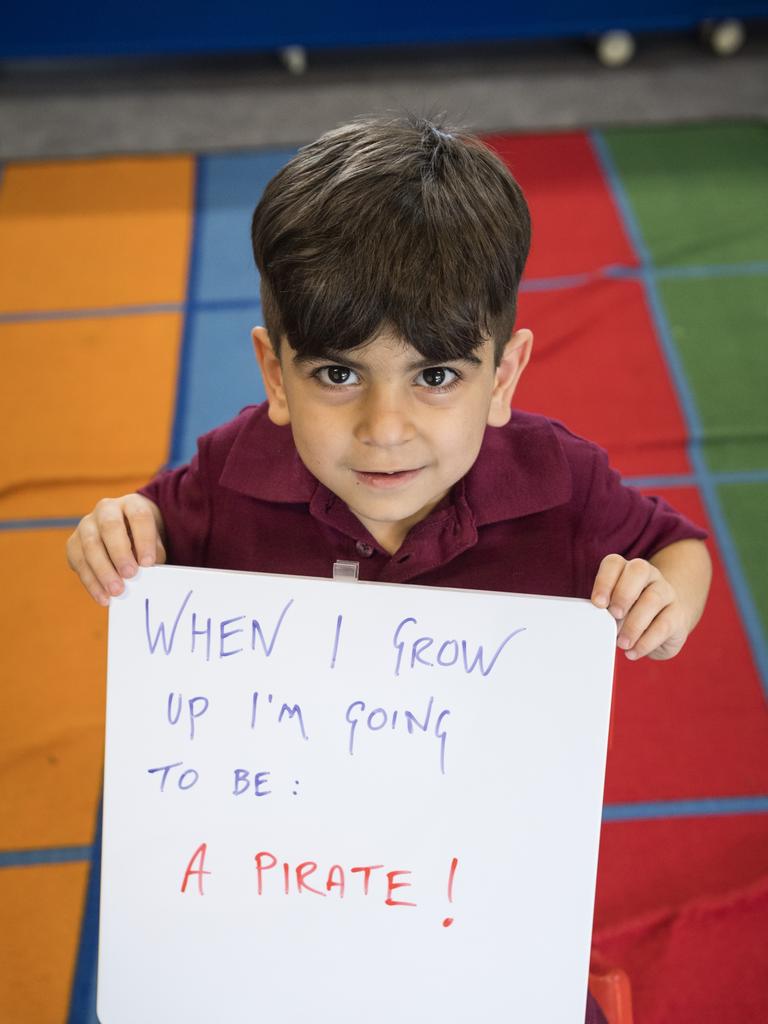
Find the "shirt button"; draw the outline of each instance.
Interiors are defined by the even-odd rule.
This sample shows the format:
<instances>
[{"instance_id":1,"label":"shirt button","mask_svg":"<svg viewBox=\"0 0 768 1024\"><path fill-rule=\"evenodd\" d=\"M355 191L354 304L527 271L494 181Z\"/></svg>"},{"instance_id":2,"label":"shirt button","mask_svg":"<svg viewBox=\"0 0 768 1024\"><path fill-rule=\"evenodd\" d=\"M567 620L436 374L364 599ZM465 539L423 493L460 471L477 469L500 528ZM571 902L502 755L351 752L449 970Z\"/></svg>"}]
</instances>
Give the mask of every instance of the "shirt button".
<instances>
[{"instance_id":1,"label":"shirt button","mask_svg":"<svg viewBox=\"0 0 768 1024\"><path fill-rule=\"evenodd\" d=\"M358 541L356 544L356 552L363 557L367 558L372 556L374 552L373 546L364 541Z\"/></svg>"}]
</instances>

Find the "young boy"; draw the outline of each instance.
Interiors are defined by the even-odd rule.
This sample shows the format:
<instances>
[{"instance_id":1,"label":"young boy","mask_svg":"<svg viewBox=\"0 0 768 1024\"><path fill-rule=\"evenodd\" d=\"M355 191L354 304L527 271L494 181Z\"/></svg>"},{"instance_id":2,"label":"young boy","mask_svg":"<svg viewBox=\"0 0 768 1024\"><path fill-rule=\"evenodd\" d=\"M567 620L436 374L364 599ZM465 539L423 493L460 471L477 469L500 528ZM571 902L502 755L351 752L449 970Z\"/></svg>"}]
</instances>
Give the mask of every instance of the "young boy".
<instances>
[{"instance_id":1,"label":"young boy","mask_svg":"<svg viewBox=\"0 0 768 1024\"><path fill-rule=\"evenodd\" d=\"M474 138L418 118L360 120L326 134L299 152L270 182L254 214L252 232L265 324L252 332L268 399L203 437L191 464L160 474L137 494L102 500L68 540L68 561L92 596L105 606L140 566L159 562L328 577L336 560L358 560L362 579L590 598L619 622L617 643L629 659L674 657L702 614L711 568L700 531L663 502L624 487L601 450L550 419L511 411L513 393L531 354L532 333L515 325L517 289L530 246L530 220L522 192L502 162Z\"/></svg>"}]
</instances>

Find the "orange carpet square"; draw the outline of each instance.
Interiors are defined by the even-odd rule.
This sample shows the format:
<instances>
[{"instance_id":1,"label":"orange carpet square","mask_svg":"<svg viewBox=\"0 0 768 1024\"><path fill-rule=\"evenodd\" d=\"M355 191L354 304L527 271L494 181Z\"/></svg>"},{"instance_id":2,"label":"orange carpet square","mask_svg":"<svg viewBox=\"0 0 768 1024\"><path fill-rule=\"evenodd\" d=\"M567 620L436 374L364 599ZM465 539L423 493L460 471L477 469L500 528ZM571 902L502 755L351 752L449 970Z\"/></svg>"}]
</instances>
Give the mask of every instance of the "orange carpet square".
<instances>
[{"instance_id":1,"label":"orange carpet square","mask_svg":"<svg viewBox=\"0 0 768 1024\"><path fill-rule=\"evenodd\" d=\"M125 492L145 480L166 460L175 401L177 368L183 318L178 314L166 313L128 316L0 324L0 334L5 372L0 377L0 428L8 441L0 454L0 518L20 518L36 515L79 515L91 509L91 496Z\"/></svg>"},{"instance_id":2,"label":"orange carpet square","mask_svg":"<svg viewBox=\"0 0 768 1024\"><path fill-rule=\"evenodd\" d=\"M0 849L8 850L91 843L102 782L107 613L90 599L64 561L65 530L37 530L0 532L0 558L3 569L0 591L0 616L3 621L5 690L8 698L0 723Z\"/></svg>"},{"instance_id":3,"label":"orange carpet square","mask_svg":"<svg viewBox=\"0 0 768 1024\"><path fill-rule=\"evenodd\" d=\"M69 1000L79 939L81 916L89 865L85 863L7 868L0 871L0 905L3 909L3 928L6 936L12 936L12 941L5 943L0 961L0 1013L5 1024L61 1024L68 1019Z\"/></svg>"},{"instance_id":4,"label":"orange carpet square","mask_svg":"<svg viewBox=\"0 0 768 1024\"><path fill-rule=\"evenodd\" d=\"M182 302L185 294L194 200L194 158L187 156L157 156L10 164L5 167L0 199L0 312L34 312Z\"/></svg>"}]
</instances>

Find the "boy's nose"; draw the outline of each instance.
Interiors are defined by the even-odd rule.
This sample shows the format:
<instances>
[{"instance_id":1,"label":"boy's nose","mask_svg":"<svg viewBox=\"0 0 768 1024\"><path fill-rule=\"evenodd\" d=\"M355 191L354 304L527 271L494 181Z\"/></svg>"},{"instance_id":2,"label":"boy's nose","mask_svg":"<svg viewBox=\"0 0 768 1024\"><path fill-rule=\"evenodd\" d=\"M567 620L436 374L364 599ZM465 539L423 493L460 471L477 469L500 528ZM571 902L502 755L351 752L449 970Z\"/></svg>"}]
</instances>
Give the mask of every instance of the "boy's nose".
<instances>
[{"instance_id":1,"label":"boy's nose","mask_svg":"<svg viewBox=\"0 0 768 1024\"><path fill-rule=\"evenodd\" d=\"M368 397L362 408L355 432L358 441L367 445L381 447L391 447L404 444L416 434L407 404L397 400L396 396L378 395L368 395Z\"/></svg>"}]
</instances>

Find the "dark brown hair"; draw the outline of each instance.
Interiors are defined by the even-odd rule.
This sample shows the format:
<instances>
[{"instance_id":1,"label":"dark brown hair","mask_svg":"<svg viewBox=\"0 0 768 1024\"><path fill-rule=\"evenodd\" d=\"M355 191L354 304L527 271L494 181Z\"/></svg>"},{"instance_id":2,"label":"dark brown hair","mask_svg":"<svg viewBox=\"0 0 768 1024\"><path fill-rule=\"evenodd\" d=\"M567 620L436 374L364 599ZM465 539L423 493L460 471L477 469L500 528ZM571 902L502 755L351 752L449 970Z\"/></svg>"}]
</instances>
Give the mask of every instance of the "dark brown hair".
<instances>
[{"instance_id":1,"label":"dark brown hair","mask_svg":"<svg viewBox=\"0 0 768 1024\"><path fill-rule=\"evenodd\" d=\"M487 336L494 339L497 359L514 326L517 290L530 245L530 217L522 191L501 160L473 135L409 114L398 118L363 118L323 134L318 140L306 146L269 182L252 218L253 253L261 276L261 297L265 324L276 352L284 335L301 357L316 358L356 348L386 329L410 343L424 357L437 362L470 356Z\"/></svg>"}]
</instances>

